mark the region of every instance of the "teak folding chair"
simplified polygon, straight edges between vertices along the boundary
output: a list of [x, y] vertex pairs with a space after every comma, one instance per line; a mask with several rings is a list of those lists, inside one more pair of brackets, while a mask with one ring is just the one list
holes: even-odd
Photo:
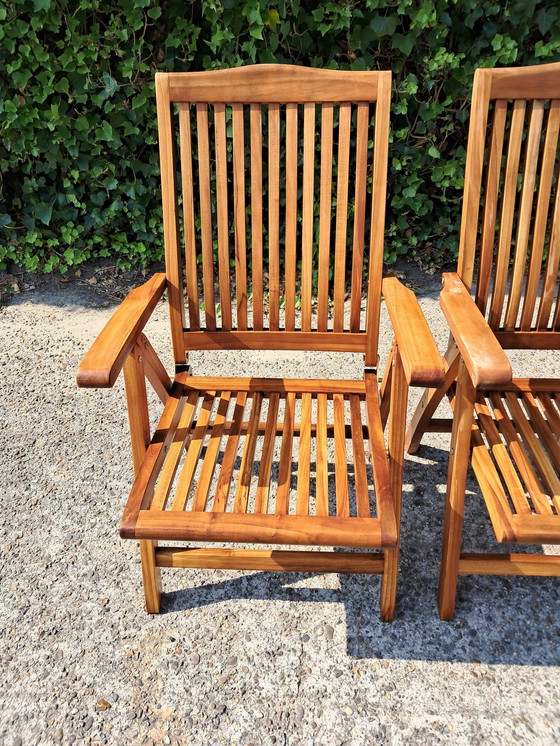
[[[391, 74], [387, 72], [340, 72], [279, 65], [258, 65], [230, 70], [156, 75], [163, 205], [166, 271], [130, 293], [85, 357], [78, 372], [79, 386], [112, 386], [123, 364], [136, 477], [122, 520], [121, 537], [139, 540], [147, 610], [160, 610], [160, 567], [255, 569], [296, 571], [382, 573], [381, 616], [390, 621], [394, 613], [397, 574], [401, 484], [408, 384], [436, 385], [444, 379], [443, 365], [413, 294], [392, 278], [386, 281], [385, 294], [395, 331], [395, 342], [381, 406], [376, 371], [382, 274]], [[366, 357], [361, 380], [317, 380], [205, 377], [192, 376], [186, 355], [188, 350], [322, 350], [360, 353]], [[172, 384], [141, 330], [165, 288], [168, 293], [176, 371]], [[157, 540], [238, 544], [299, 545], [384, 550], [380, 553], [156, 546]], [[165, 405], [161, 419], [150, 440], [145, 377], [153, 384]], [[390, 417], [388, 461], [384, 441], [381, 410]], [[351, 151], [355, 157], [355, 171], [349, 168]]]
[[560, 63], [516, 69], [478, 69], [475, 74], [468, 145], [458, 269], [456, 273], [445, 274], [440, 302], [452, 332], [446, 357], [447, 373], [443, 387], [427, 390], [414, 416], [407, 437], [408, 450], [415, 451], [426, 428], [437, 430], [442, 421], [431, 419], [444, 394], [448, 395], [453, 413], [439, 596], [440, 615], [445, 620], [453, 617], [458, 574], [560, 575], [560, 556], [529, 554], [461, 554], [467, 469], [471, 463], [487, 507], [497, 541], [530, 544], [559, 544], [560, 536], [560, 379], [514, 378], [504, 349], [549, 350], [560, 349], [559, 258], [560, 205], [558, 140], [560, 125]]

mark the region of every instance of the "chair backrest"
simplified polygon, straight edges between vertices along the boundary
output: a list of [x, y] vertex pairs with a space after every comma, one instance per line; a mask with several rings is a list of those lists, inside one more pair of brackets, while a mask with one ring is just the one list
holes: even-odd
[[[156, 80], [166, 263], [175, 360], [182, 363], [186, 349], [315, 349], [363, 352], [368, 366], [376, 366], [383, 252], [391, 72], [353, 72], [324, 70], [285, 65], [255, 65], [235, 69], [190, 73], [158, 73]], [[345, 296], [350, 286], [350, 312], [345, 314]], [[367, 309], [362, 313], [364, 288], [367, 292]]]
[[560, 348], [560, 313], [558, 272], [560, 256], [559, 132], [560, 128], [560, 62], [532, 67], [495, 69], [478, 69], [475, 74], [470, 121], [458, 266], [458, 271], [466, 285], [472, 289], [476, 301], [504, 348], [527, 347]]

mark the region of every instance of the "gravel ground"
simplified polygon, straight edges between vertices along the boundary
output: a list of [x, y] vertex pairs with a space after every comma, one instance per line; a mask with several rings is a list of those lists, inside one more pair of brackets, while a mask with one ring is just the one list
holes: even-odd
[[[346, 744], [557, 744], [560, 740], [560, 597], [558, 583], [552, 579], [474, 577], [460, 581], [455, 622], [437, 620], [436, 594], [448, 436], [431, 434], [416, 456], [407, 457], [404, 482], [403, 527], [397, 618], [391, 625], [378, 622], [379, 577], [164, 570], [163, 614], [149, 617], [144, 611], [137, 546], [119, 539], [117, 528], [132, 479], [122, 378], [112, 391], [77, 390], [74, 375], [79, 361], [112, 312], [116, 304], [92, 285], [54, 282], [16, 296], [0, 312], [0, 483], [1, 521], [0, 744], [255, 744], [295, 744], [323, 746]], [[209, 373], [359, 377], [359, 359], [322, 353], [249, 356], [245, 353], [199, 354], [191, 357], [197, 374]], [[465, 547], [490, 547], [493, 535], [476, 486], [471, 481]], [[423, 279], [421, 303], [442, 351], [447, 335], [436, 299], [437, 279]], [[157, 351], [170, 351], [166, 307], [159, 304], [147, 332]], [[527, 374], [559, 374], [560, 360], [558, 353], [532, 356]], [[380, 351], [383, 365], [392, 338], [384, 312]], [[420, 392], [411, 394], [411, 407]]]

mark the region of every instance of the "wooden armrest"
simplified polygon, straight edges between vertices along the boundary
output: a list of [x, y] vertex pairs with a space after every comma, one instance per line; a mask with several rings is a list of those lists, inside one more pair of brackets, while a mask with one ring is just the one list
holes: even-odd
[[77, 383], [79, 387], [97, 387], [104, 388], [113, 386], [128, 355], [132, 349], [162, 294], [166, 286], [166, 277], [164, 273], [158, 273], [145, 283], [129, 292], [101, 332], [83, 359], [77, 371]]
[[443, 383], [445, 374], [444, 364], [436, 346], [429, 328], [414, 293], [394, 277], [383, 278], [383, 293], [401, 357], [406, 378], [408, 385], [436, 387]]
[[451, 332], [458, 346], [474, 386], [478, 388], [488, 385], [504, 384], [512, 380], [512, 371], [510, 363], [502, 348], [461, 279], [456, 273], [443, 273], [443, 289], [440, 295], [440, 305], [449, 324]]

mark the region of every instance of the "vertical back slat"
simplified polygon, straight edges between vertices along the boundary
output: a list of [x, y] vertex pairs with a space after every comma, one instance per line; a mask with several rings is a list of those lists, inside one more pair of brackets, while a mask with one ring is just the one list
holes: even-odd
[[548, 216], [550, 207], [551, 190], [560, 128], [560, 100], [553, 100], [550, 104], [547, 123], [546, 134], [542, 157], [542, 161], [536, 212], [535, 216], [530, 261], [520, 326], [521, 330], [530, 330], [533, 319], [541, 272]]
[[314, 197], [315, 147], [315, 103], [305, 103], [304, 108], [303, 180], [302, 244], [301, 279], [301, 309], [302, 331], [306, 332], [311, 330], [312, 281], [313, 263], [313, 227]]
[[158, 131], [161, 172], [163, 220], [167, 284], [169, 303], [172, 339], [175, 360], [178, 364], [186, 361], [185, 349], [183, 339], [183, 329], [185, 325], [185, 316], [178, 222], [174, 144], [168, 79], [166, 75], [156, 75], [156, 94], [158, 113]]
[[333, 120], [334, 108], [333, 104], [324, 103], [321, 110], [321, 152], [320, 175], [320, 211], [319, 238], [317, 327], [318, 331], [327, 331], [328, 307], [330, 258], [330, 241], [332, 202], [333, 138]]
[[350, 314], [350, 332], [356, 332], [360, 330], [360, 318], [363, 284], [363, 266], [366, 196], [366, 181], [368, 146], [368, 136], [369, 104], [361, 102], [357, 106], [356, 159], [354, 213], [352, 263]]
[[534, 100], [532, 105], [529, 128], [525, 150], [525, 159], [522, 188], [515, 247], [513, 273], [505, 316], [504, 329], [513, 330], [516, 325], [525, 273], [527, 252], [532, 213], [540, 143], [544, 110], [544, 102], [540, 100]]
[[335, 236], [334, 289], [334, 311], [333, 328], [335, 332], [342, 332], [344, 324], [344, 308], [347, 238], [348, 196], [350, 140], [351, 104], [344, 103], [339, 106], [338, 157], [336, 215]]
[[190, 110], [190, 104], [186, 103], [178, 104], [181, 168], [185, 249], [185, 258], [187, 297], [189, 316], [189, 329], [194, 330], [200, 329], [198, 277], [196, 258], [195, 218], [194, 209], [192, 150], [192, 144]]
[[495, 101], [486, 178], [480, 256], [478, 271], [478, 280], [476, 292], [476, 303], [484, 314], [487, 304], [494, 251], [497, 217], [497, 210], [501, 170], [502, 172], [502, 158], [507, 109], [507, 101], [503, 100]]
[[515, 100], [510, 128], [507, 156], [506, 172], [504, 182], [496, 269], [489, 318], [489, 324], [494, 329], [499, 326], [503, 308], [509, 264], [517, 189], [517, 184], [526, 105], [525, 100]]
[[205, 316], [205, 325], [208, 330], [216, 330], [213, 256], [212, 235], [210, 173], [209, 125], [208, 110], [207, 104], [197, 104], [197, 125], [200, 213], [202, 255], [203, 289]]
[[560, 284], [557, 284], [558, 289], [552, 323], [551, 326], [552, 330], [556, 331], [560, 331]]
[[215, 145], [216, 167], [216, 197], [218, 252], [219, 282], [222, 328], [226, 330], [231, 330], [232, 326], [229, 241], [228, 218], [228, 191], [226, 124], [226, 117], [225, 104], [215, 104], [214, 111]]
[[263, 216], [262, 193], [262, 108], [260, 104], [250, 104], [250, 138], [251, 160], [251, 245], [252, 267], [252, 298], [253, 328], [258, 331], [263, 330]]
[[537, 320], [537, 330], [544, 330], [547, 328], [556, 290], [558, 286], [558, 271], [560, 256], [560, 189], [557, 184], [548, 252], [548, 255], [544, 277], [542, 295]]
[[280, 147], [280, 108], [278, 104], [269, 104], [268, 111], [268, 192], [269, 196], [268, 205], [269, 231], [268, 239], [269, 243], [268, 261], [269, 284], [269, 329], [274, 330], [279, 330], [279, 204], [280, 200], [279, 177]]
[[285, 184], [286, 193], [285, 206], [285, 329], [292, 332], [295, 328], [296, 274], [296, 241], [297, 219], [298, 159], [298, 104], [286, 104], [286, 161]]
[[246, 233], [245, 182], [245, 148], [244, 125], [244, 112], [242, 104], [232, 104], [232, 113], [234, 194], [234, 219], [235, 253], [236, 300], [237, 316], [237, 328], [242, 331], [247, 330], [248, 325], [247, 316], [247, 266]]

